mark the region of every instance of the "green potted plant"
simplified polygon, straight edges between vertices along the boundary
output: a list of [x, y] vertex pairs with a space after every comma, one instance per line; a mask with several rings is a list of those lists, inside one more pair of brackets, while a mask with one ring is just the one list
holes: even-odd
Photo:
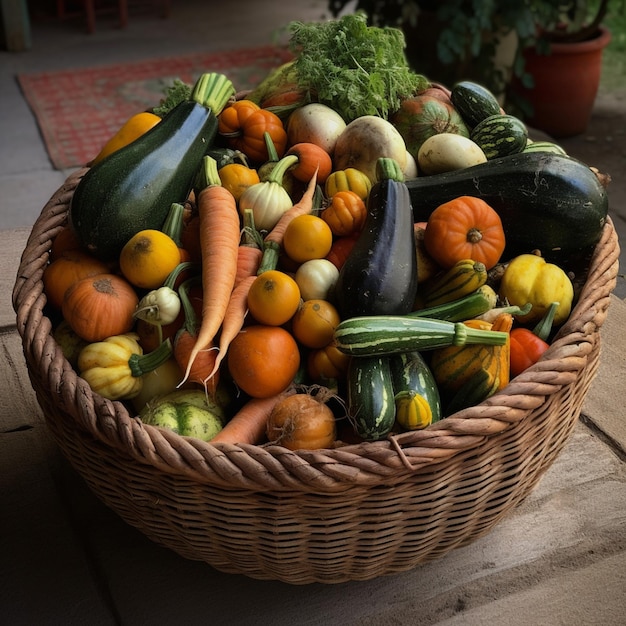
[[510, 103], [530, 125], [544, 131], [557, 138], [581, 134], [587, 127], [600, 82], [603, 49], [610, 43], [611, 34], [602, 23], [610, 6], [610, 0], [560, 0], [555, 6], [551, 3], [534, 3], [536, 30], [535, 34], [521, 42], [519, 57], [523, 68], [512, 81], [509, 96]]

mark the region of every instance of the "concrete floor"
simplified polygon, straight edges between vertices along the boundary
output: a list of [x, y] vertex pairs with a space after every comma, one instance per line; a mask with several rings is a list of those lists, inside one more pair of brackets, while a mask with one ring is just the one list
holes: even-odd
[[[626, 313], [624, 282], [620, 277], [603, 334], [604, 350], [599, 374], [590, 391], [579, 423], [570, 443], [530, 497], [496, 529], [473, 544], [408, 573], [365, 582], [335, 586], [314, 585], [301, 588], [220, 574], [204, 564], [187, 561], [151, 543], [101, 504], [60, 457], [34, 406], [14, 332], [9, 334], [14, 319], [6, 301], [0, 308], [5, 365], [3, 396], [13, 404], [2, 410], [0, 473], [3, 508], [0, 517], [0, 603], [5, 623], [15, 626], [38, 624], [151, 624], [320, 625], [379, 626], [405, 624], [451, 626], [507, 624], [511, 626], [623, 626], [626, 622], [626, 451], [624, 329]], [[301, 0], [272, 4], [243, 0], [235, 4], [221, 1], [179, 0], [165, 22], [147, 10], [131, 14], [128, 29], [120, 31], [111, 17], [99, 18], [95, 35], [86, 35], [79, 21], [38, 20], [32, 24], [33, 48], [25, 53], [0, 53], [0, 259], [12, 285], [17, 255], [42, 206], [70, 173], [53, 170], [33, 117], [14, 80], [18, 72], [63, 69], [268, 43], [278, 28], [293, 19], [316, 20], [325, 14], [326, 0]], [[619, 234], [626, 236], [626, 214], [624, 128], [624, 100], [610, 94], [601, 96], [588, 134], [563, 142], [570, 153], [612, 174], [614, 181], [610, 190], [611, 211]], [[4, 423], [22, 425], [17, 416], [33, 429], [8, 429]], [[25, 386], [17, 395], [12, 391], [15, 379]]]

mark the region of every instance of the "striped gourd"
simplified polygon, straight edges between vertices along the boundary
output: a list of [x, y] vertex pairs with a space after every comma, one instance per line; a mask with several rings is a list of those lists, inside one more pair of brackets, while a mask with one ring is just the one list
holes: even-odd
[[497, 114], [486, 118], [473, 128], [470, 134], [470, 139], [476, 143], [483, 151], [488, 161], [489, 160], [523, 152], [527, 144], [528, 132], [524, 123], [514, 116], [503, 114]]
[[[475, 345], [458, 347], [450, 346], [433, 352], [430, 361], [430, 367], [444, 401], [447, 414], [479, 402], [508, 384], [510, 368], [510, 346], [508, 340], [502, 346]], [[501, 313], [492, 324], [481, 320], [470, 320], [464, 323], [476, 329], [483, 329], [488, 332], [501, 331], [508, 335], [512, 327], [513, 317], [507, 313]]]
[[484, 263], [471, 259], [460, 259], [452, 267], [437, 275], [422, 285], [419, 297], [425, 307], [432, 307], [451, 302], [472, 293], [487, 283], [488, 273]]
[[442, 304], [421, 309], [409, 313], [410, 316], [440, 319], [454, 322], [458, 321], [462, 321], [480, 316], [495, 308], [498, 297], [495, 291], [490, 285], [484, 284], [478, 289], [469, 294]]

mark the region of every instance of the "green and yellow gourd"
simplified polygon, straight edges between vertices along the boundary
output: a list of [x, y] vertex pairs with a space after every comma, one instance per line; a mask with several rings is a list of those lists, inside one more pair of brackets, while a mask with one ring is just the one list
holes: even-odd
[[423, 356], [418, 351], [411, 351], [389, 357], [396, 412], [396, 421], [405, 430], [423, 429], [441, 418], [441, 405], [439, 391], [433, 375]]
[[235, 91], [231, 81], [221, 74], [204, 74], [197, 81], [190, 98], [176, 105], [158, 124], [134, 141], [113, 153], [89, 169], [79, 182], [71, 199], [69, 215], [70, 223], [84, 246], [95, 256], [107, 261], [116, 260], [123, 246], [133, 235], [142, 230], [161, 228], [173, 203], [185, 201], [192, 187], [204, 155], [211, 148], [218, 129], [217, 117]]

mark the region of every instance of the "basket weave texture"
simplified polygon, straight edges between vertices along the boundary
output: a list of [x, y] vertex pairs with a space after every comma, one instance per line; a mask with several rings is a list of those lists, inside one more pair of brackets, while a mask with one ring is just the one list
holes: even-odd
[[71, 194], [84, 170], [74, 172], [44, 207], [25, 247], [12, 296], [29, 375], [48, 425], [62, 451], [97, 496], [126, 521], [154, 541], [189, 559], [204, 561], [220, 571], [297, 584], [346, 582], [400, 572], [441, 556], [484, 535], [527, 496], [567, 442], [579, 416], [585, 396], [598, 367], [600, 347], [600, 328], [605, 320], [618, 269], [619, 249], [616, 233], [609, 217], [591, 261], [588, 277], [572, 314], [541, 361], [482, 404], [459, 412], [423, 430], [394, 435], [387, 440], [326, 450], [293, 452], [278, 446], [209, 444], [144, 424], [121, 404], [99, 397], [73, 370], [53, 338], [51, 321], [46, 315], [42, 279], [52, 241], [66, 223]]

